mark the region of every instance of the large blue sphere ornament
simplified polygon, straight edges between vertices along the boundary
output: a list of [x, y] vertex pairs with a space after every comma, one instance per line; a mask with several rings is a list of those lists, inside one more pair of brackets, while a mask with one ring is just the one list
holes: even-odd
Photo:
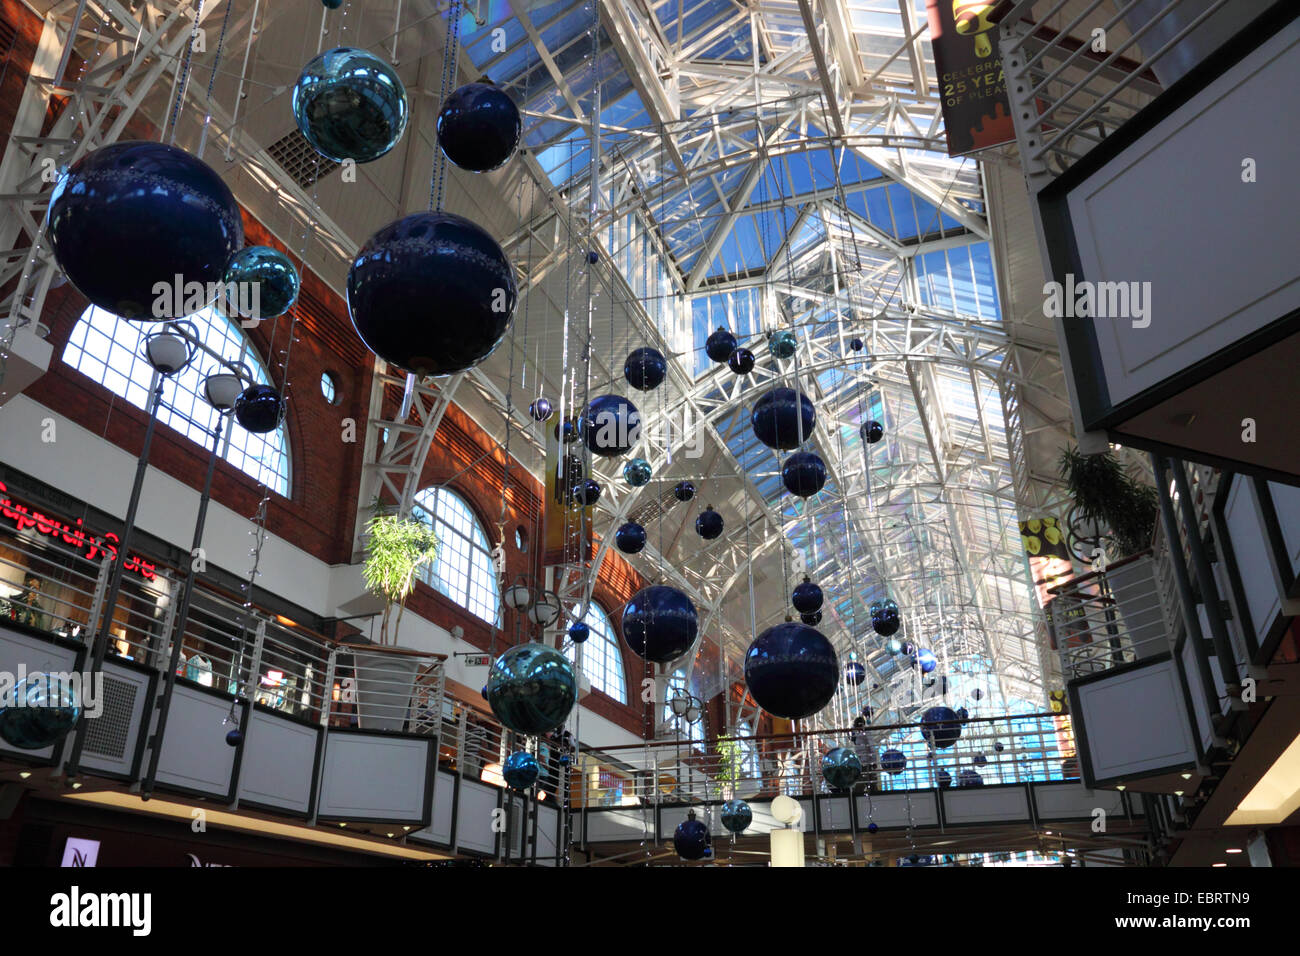
[[753, 816], [751, 807], [746, 801], [739, 799], [733, 799], [724, 802], [720, 808], [720, 822], [725, 829], [734, 834], [741, 834], [752, 822]]
[[341, 47], [320, 54], [306, 64], [292, 92], [291, 107], [300, 132], [319, 153], [336, 162], [350, 159], [360, 163], [370, 162], [389, 152], [403, 136], [409, 116], [406, 91], [398, 75], [386, 62], [365, 50]]
[[570, 494], [571, 503], [585, 507], [594, 506], [598, 501], [602, 492], [601, 485], [595, 479], [587, 478], [576, 484]]
[[540, 396], [529, 405], [529, 413], [533, 419], [540, 422], [544, 421], [550, 417], [553, 411], [553, 406], [549, 399]]
[[30, 674], [7, 691], [4, 710], [0, 710], [0, 735], [10, 746], [24, 750], [41, 750], [58, 742], [76, 725], [81, 713], [80, 701], [73, 685], [63, 677], [39, 672]]
[[794, 332], [790, 330], [781, 330], [772, 334], [769, 340], [769, 351], [776, 359], [788, 359], [794, 355], [797, 347], [797, 338]]
[[680, 502], [688, 502], [693, 499], [696, 493], [696, 488], [692, 481], [684, 480], [676, 484], [673, 491], [674, 497]]
[[870, 607], [872, 626], [876, 633], [885, 637], [889, 637], [896, 633], [901, 625], [901, 619], [897, 605], [891, 600], [887, 600], [873, 602]]
[[902, 772], [907, 766], [907, 760], [905, 755], [900, 751], [893, 749], [889, 749], [882, 753], [880, 759], [880, 766], [883, 771], [892, 775], [896, 775]]
[[620, 526], [615, 533], [615, 544], [619, 551], [625, 554], [634, 554], [642, 551], [647, 542], [647, 534], [643, 526], [634, 522], [627, 522]]
[[578, 425], [582, 439], [592, 453], [604, 457], [614, 457], [626, 454], [640, 439], [641, 417], [635, 405], [628, 399], [612, 394], [598, 397], [590, 401], [579, 420]]
[[[211, 168], [182, 149], [155, 142], [127, 141], [104, 146], [80, 158], [60, 179], [51, 195], [47, 215], [48, 235], [57, 263], [72, 284], [93, 304], [123, 318], [150, 321], [182, 318], [210, 304], [209, 285], [220, 284], [227, 264], [244, 241], [240, 209], [228, 187]], [[163, 282], [168, 291], [161, 296], [155, 286]]]
[[225, 269], [223, 281], [227, 303], [238, 303], [238, 308], [231, 310], [239, 313], [243, 318], [268, 319], [277, 317], [288, 311], [297, 300], [300, 286], [299, 273], [287, 256], [274, 248], [263, 246], [248, 246], [236, 252]]
[[931, 650], [924, 648], [920, 648], [917, 652], [917, 659], [923, 673], [927, 674], [935, 670], [938, 662], [936, 656]]
[[737, 346], [736, 337], [728, 330], [721, 326], [707, 337], [705, 348], [707, 356], [715, 363], [722, 363], [727, 361]]
[[940, 788], [947, 788], [951, 786], [952, 782], [951, 774], [947, 771], [943, 769], [938, 769], [935, 773], [935, 778]]
[[578, 690], [576, 675], [572, 664], [564, 654], [541, 644], [527, 643], [511, 648], [494, 661], [489, 674], [486, 697], [493, 713], [504, 726], [518, 733], [538, 735], [546, 733], [562, 725], [576, 702]]
[[695, 811], [691, 809], [688, 813], [688, 818], [678, 825], [673, 836], [674, 847], [678, 855], [685, 860], [698, 860], [704, 857], [706, 852], [710, 847], [710, 835], [707, 825], [696, 819]]
[[860, 778], [862, 769], [860, 760], [854, 751], [845, 747], [836, 747], [827, 752], [822, 759], [822, 774], [828, 785], [835, 790], [847, 790]]
[[860, 426], [860, 435], [863, 440], [869, 444], [873, 444], [879, 442], [883, 436], [883, 425], [877, 421], [872, 420], [864, 423]]
[[413, 214], [392, 223], [375, 233], [357, 254], [347, 279], [348, 306], [354, 327], [365, 345], [380, 358], [416, 375], [448, 375], [475, 367], [496, 349], [511, 324], [516, 301], [514, 269], [496, 241], [472, 221], [446, 212]]
[[252, 433], [262, 434], [274, 431], [283, 421], [286, 408], [285, 403], [276, 389], [272, 385], [258, 383], [249, 386], [236, 398], [234, 409], [235, 418], [242, 427]]
[[805, 576], [803, 581], [793, 589], [791, 601], [794, 608], [801, 613], [812, 613], [819, 610], [822, 606], [824, 601], [824, 595], [822, 589]]
[[958, 714], [946, 706], [936, 706], [928, 709], [922, 714], [921, 729], [923, 737], [936, 749], [946, 749], [954, 745], [961, 735], [962, 727]]
[[705, 510], [698, 515], [695, 524], [696, 531], [704, 540], [714, 540], [722, 534], [724, 527], [724, 521], [721, 515], [710, 506], [706, 506]]
[[625, 465], [623, 472], [625, 480], [634, 487], [643, 486], [649, 482], [652, 476], [652, 468], [649, 462], [642, 458], [634, 458]]
[[811, 435], [817, 421], [812, 401], [802, 393], [786, 387], [774, 387], [756, 401], [751, 414], [751, 422], [755, 435], [763, 444], [775, 449], [792, 450]]
[[631, 352], [625, 361], [624, 370], [624, 377], [632, 387], [642, 391], [648, 391], [657, 387], [665, 380], [667, 372], [667, 363], [664, 355], [652, 348], [642, 347]]
[[858, 686], [862, 684], [866, 676], [866, 671], [864, 665], [856, 661], [851, 661], [845, 667], [845, 679], [846, 683], [852, 686]]
[[757, 360], [751, 350], [742, 347], [738, 347], [732, 351], [727, 360], [728, 367], [737, 375], [745, 375], [751, 373]]
[[574, 644], [581, 644], [586, 642], [590, 635], [590, 628], [586, 623], [579, 621], [571, 625], [568, 630], [568, 635]]
[[444, 102], [437, 117], [436, 126], [439, 144], [444, 154], [459, 168], [478, 173], [497, 169], [510, 159], [519, 143], [522, 127], [519, 110], [509, 96], [493, 83], [480, 80], [463, 86], [453, 92]]
[[502, 775], [509, 788], [520, 791], [526, 790], [537, 781], [540, 771], [540, 767], [537, 760], [530, 752], [523, 751], [510, 754], [503, 764]]
[[959, 772], [957, 776], [956, 786], [964, 788], [967, 787], [979, 787], [984, 785], [983, 777], [976, 771], [971, 769], [967, 769]]
[[819, 492], [826, 483], [827, 475], [825, 464], [819, 456], [811, 452], [796, 452], [789, 457], [782, 468], [783, 483], [787, 490], [798, 497], [809, 497]]
[[750, 645], [745, 656], [745, 679], [749, 689], [759, 706], [775, 716], [787, 719], [802, 719], [820, 711], [833, 697], [838, 685], [840, 672], [837, 655], [829, 640], [818, 631], [804, 624], [788, 621], [766, 629]]
[[640, 657], [654, 663], [667, 663], [684, 655], [696, 641], [699, 623], [696, 608], [687, 596], [674, 588], [662, 585], [653, 585], [638, 592], [627, 602], [622, 613], [622, 632], [627, 645]]

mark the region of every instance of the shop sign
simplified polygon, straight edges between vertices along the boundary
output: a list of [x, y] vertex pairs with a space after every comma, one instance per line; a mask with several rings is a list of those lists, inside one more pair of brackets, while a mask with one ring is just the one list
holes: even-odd
[[[5, 484], [0, 481], [0, 516], [14, 523], [18, 531], [31, 529], [60, 541], [74, 550], [82, 553], [87, 560], [93, 561], [107, 553], [112, 561], [117, 559], [119, 538], [113, 531], [99, 536], [83, 528], [80, 517], [71, 523], [47, 515], [23, 505], [12, 502]], [[150, 581], [155, 578], [156, 565], [133, 553], [126, 562], [123, 569], [139, 574], [144, 580]]]

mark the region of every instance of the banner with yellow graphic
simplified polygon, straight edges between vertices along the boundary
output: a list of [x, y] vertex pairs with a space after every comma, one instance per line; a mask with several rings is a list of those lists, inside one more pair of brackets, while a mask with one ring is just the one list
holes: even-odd
[[999, 0], [927, 0], [929, 32], [937, 73], [949, 156], [958, 156], [1014, 141], [1015, 137], [1003, 68], [997, 49], [997, 33], [991, 15]]

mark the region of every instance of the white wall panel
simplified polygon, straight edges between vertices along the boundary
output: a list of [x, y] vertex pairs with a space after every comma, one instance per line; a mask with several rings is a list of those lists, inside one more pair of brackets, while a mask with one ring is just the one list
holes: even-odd
[[255, 709], [245, 731], [245, 741], [238, 782], [240, 799], [305, 814], [310, 809], [312, 778], [320, 729]]
[[1032, 785], [1038, 818], [1047, 820], [1092, 818], [1096, 809], [1100, 808], [1109, 816], [1124, 814], [1122, 793], [1112, 790], [1090, 790], [1080, 783], [1074, 784], [1050, 783]]
[[1023, 786], [1005, 787], [980, 787], [951, 789], [942, 791], [945, 823], [955, 825], [1000, 822], [1014, 820], [1025, 820], [1030, 817], [1028, 795]]
[[1096, 779], [1120, 778], [1153, 772], [1194, 762], [1196, 758], [1195, 746], [1185, 715], [1185, 706], [1172, 659], [1127, 670], [1078, 686], [1078, 719], [1085, 729], [1081, 744], [1086, 747]]
[[395, 821], [417, 820], [422, 818], [428, 780], [427, 775], [432, 738], [418, 739], [374, 734], [329, 732], [327, 736], [317, 812], [321, 816], [360, 820]]
[[225, 742], [229, 727], [222, 725], [230, 710], [229, 701], [218, 696], [178, 683], [174, 687], [156, 777], [157, 784], [179, 787], [219, 796], [228, 795], [236, 750]]
[[458, 848], [495, 855], [497, 834], [493, 830], [494, 811], [497, 807], [499, 792], [496, 788], [472, 781], [461, 779], [459, 802], [456, 818]]
[[870, 819], [881, 827], [905, 827], [910, 825], [919, 826], [933, 826], [939, 824], [938, 807], [934, 791], [924, 791], [911, 793], [885, 794], [856, 797], [859, 826], [865, 831]]
[[1224, 523], [1230, 537], [1247, 606], [1258, 642], [1281, 610], [1281, 597], [1273, 567], [1266, 531], [1252, 479], [1237, 475], [1232, 482], [1223, 511]]

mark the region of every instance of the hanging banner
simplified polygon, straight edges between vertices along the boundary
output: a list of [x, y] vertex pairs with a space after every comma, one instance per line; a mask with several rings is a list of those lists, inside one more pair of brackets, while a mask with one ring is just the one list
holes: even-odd
[[544, 524], [545, 528], [542, 561], [547, 566], [585, 562], [592, 556], [592, 541], [593, 507], [575, 507], [571, 502], [570, 493], [585, 477], [581, 456], [573, 450], [574, 445], [562, 446], [554, 422], [558, 421], [558, 416], [554, 415], [543, 424], [546, 444], [546, 491], [544, 505]]
[[[1052, 650], [1058, 649], [1060, 637], [1064, 636], [1068, 645], [1073, 645], [1085, 640], [1087, 635], [1086, 606], [1076, 601], [1064, 608], [1062, 616], [1066, 622], [1060, 629], [1063, 633], [1059, 635], [1052, 602], [1060, 599], [1048, 592], [1052, 589], [1074, 578], [1074, 567], [1065, 532], [1056, 517], [1043, 517], [1019, 522], [1022, 541], [1029, 560], [1029, 566], [1037, 599], [1049, 622], [1049, 634]], [[1077, 618], [1078, 624], [1070, 623]]]
[[997, 49], [996, 25], [989, 19], [999, 0], [927, 0], [929, 31], [938, 76], [949, 156], [959, 156], [1014, 141], [1015, 136], [1002, 65]]

